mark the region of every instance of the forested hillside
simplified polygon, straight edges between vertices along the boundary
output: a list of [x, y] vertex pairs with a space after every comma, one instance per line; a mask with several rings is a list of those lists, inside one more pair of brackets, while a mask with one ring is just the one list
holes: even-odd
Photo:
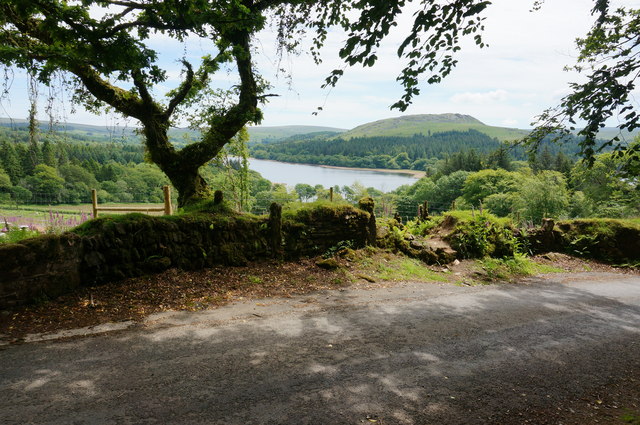
[[[357, 184], [332, 187], [334, 200], [355, 203], [364, 196], [374, 196], [379, 215], [388, 216], [397, 213], [406, 218], [415, 216], [418, 205], [427, 201], [432, 212], [456, 208], [485, 208], [500, 216], [510, 216], [518, 220], [538, 222], [544, 217], [636, 217], [640, 208], [636, 165], [630, 164], [610, 153], [599, 155], [592, 169], [574, 160], [559, 148], [576, 151], [577, 139], [563, 145], [545, 144], [537, 155], [527, 156], [522, 151], [512, 150], [525, 160], [513, 161], [498, 141], [475, 131], [398, 138], [326, 139], [326, 132], [306, 137], [310, 139], [258, 146], [264, 150], [275, 148], [291, 153], [289, 160], [301, 158], [296, 153], [308, 150], [306, 160], [358, 159], [373, 166], [416, 167], [421, 164], [427, 167], [429, 175], [411, 186], [404, 186], [389, 194]], [[91, 189], [97, 189], [100, 202], [160, 202], [162, 198], [161, 186], [170, 182], [156, 165], [146, 162], [142, 145], [98, 142], [51, 134], [40, 134], [36, 141], [25, 140], [20, 131], [0, 132], [0, 203], [29, 204], [91, 203]], [[272, 202], [287, 203], [329, 198], [328, 190], [321, 185], [296, 184], [293, 188], [271, 183], [256, 173], [243, 168], [243, 162], [233, 157], [234, 152], [230, 151], [201, 170], [213, 188], [223, 190], [231, 205], [239, 211], [265, 212]]]
[[[99, 202], [136, 203], [163, 202], [162, 186], [170, 183], [157, 165], [147, 162], [143, 145], [139, 143], [97, 141], [83, 138], [79, 134], [40, 132], [31, 140], [26, 128], [16, 127], [10, 128], [0, 126], [0, 203], [7, 205], [43, 204], [47, 205], [91, 203], [91, 189], [97, 189]], [[298, 198], [281, 185], [275, 185], [254, 172], [245, 168], [242, 161], [234, 157], [235, 152], [225, 151], [220, 157], [203, 167], [202, 173], [213, 188], [222, 190], [232, 206], [239, 210], [250, 210], [255, 207], [262, 211], [274, 200], [285, 202]]]
[[90, 189], [99, 189], [102, 201], [157, 201], [163, 199], [157, 189], [167, 182], [166, 178], [156, 167], [144, 162], [144, 153], [141, 145], [117, 143], [102, 143], [91, 141], [82, 141], [72, 138], [66, 141], [59, 140], [54, 137], [48, 137], [38, 144], [21, 142], [0, 136], [0, 194], [11, 194], [11, 198], [18, 202], [54, 204], [63, 202], [67, 203], [90, 202]]
[[[426, 170], [427, 165], [435, 161], [454, 157], [461, 154], [468, 154], [473, 151], [476, 155], [488, 156], [502, 149], [506, 149], [505, 154], [512, 160], [527, 160], [529, 156], [522, 147], [509, 148], [498, 140], [476, 130], [452, 131], [429, 134], [415, 134], [409, 137], [382, 136], [376, 137], [355, 137], [348, 140], [320, 135], [313, 137], [294, 137], [278, 143], [253, 145], [250, 152], [254, 158], [300, 163], [369, 168]], [[573, 156], [579, 151], [578, 138], [574, 136], [567, 136], [561, 144], [542, 143], [552, 156], [561, 152], [568, 156]]]
[[527, 130], [490, 126], [483, 123], [472, 116], [454, 113], [432, 114], [408, 115], [374, 121], [358, 126], [342, 135], [342, 139], [382, 136], [410, 137], [416, 134], [429, 134], [454, 131], [463, 132], [470, 130], [475, 130], [502, 141], [508, 141], [521, 139], [529, 133]]
[[[418, 204], [427, 201], [434, 212], [451, 208], [454, 202], [458, 208], [486, 208], [498, 215], [538, 222], [542, 216], [561, 217], [634, 217], [640, 211], [637, 175], [634, 167], [610, 153], [601, 154], [591, 169], [576, 161], [579, 138], [568, 135], [562, 144], [543, 142], [535, 156], [518, 147], [508, 147], [497, 139], [476, 130], [415, 134], [409, 137], [389, 136], [343, 138], [334, 131], [322, 131], [294, 136], [279, 142], [270, 141], [249, 145], [253, 157], [292, 162], [373, 168], [425, 170], [428, 176], [411, 186], [403, 187], [389, 194], [357, 184], [333, 187], [334, 199], [354, 203], [363, 196], [373, 196], [383, 216], [397, 212], [406, 217], [415, 216]], [[111, 135], [106, 131], [93, 131], [94, 127], [71, 124], [63, 131], [40, 131], [32, 138], [26, 126], [0, 126], [0, 201], [23, 204], [90, 203], [91, 189], [97, 189], [100, 202], [160, 202], [162, 198], [161, 186], [170, 183], [157, 166], [146, 162], [143, 144]], [[231, 145], [222, 156], [203, 167], [202, 173], [213, 188], [223, 190], [226, 198], [239, 211], [265, 212], [272, 201], [283, 203], [328, 198], [328, 188], [299, 184], [292, 188], [272, 183], [246, 168], [238, 157], [245, 147]]]

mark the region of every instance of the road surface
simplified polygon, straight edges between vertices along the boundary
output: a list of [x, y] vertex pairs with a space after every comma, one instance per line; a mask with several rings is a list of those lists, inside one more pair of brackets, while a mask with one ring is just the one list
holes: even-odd
[[147, 424], [164, 423], [199, 424], [450, 424], [525, 423], [526, 412], [552, 408], [617, 380], [640, 376], [638, 363], [640, 322], [640, 276], [585, 273], [529, 279], [525, 283], [464, 287], [447, 284], [404, 284], [389, 288], [348, 289], [295, 298], [252, 301], [198, 313], [172, 312], [153, 316], [146, 323], [116, 332], [0, 347], [0, 424]]

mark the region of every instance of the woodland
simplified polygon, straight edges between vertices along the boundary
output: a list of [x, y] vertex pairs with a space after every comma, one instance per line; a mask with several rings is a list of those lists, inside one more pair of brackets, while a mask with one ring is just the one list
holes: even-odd
[[[251, 60], [257, 34], [268, 26], [277, 29], [276, 50], [280, 56], [297, 53], [302, 38], [310, 40], [312, 56], [319, 62], [328, 31], [339, 29], [348, 34], [338, 53], [345, 66], [331, 72], [323, 83], [327, 87], [335, 87], [348, 66], [372, 67], [378, 62], [377, 47], [396, 27], [407, 1], [267, 0], [235, 0], [224, 2], [207, 2], [200, 0], [151, 2], [140, 0], [29, 1], [7, 0], [0, 5], [0, 63], [7, 69], [17, 68], [28, 73], [33, 84], [55, 85], [57, 81], [73, 92], [75, 103], [98, 113], [108, 108], [137, 121], [141, 127], [147, 158], [161, 170], [176, 190], [180, 207], [211, 197], [211, 187], [200, 171], [235, 139], [241, 138], [244, 125], [261, 123], [262, 115], [259, 106], [273, 94]], [[592, 11], [594, 21], [591, 31], [577, 43], [581, 53], [574, 68], [586, 75], [586, 83], [571, 85], [572, 92], [563, 98], [559, 105], [544, 112], [527, 142], [534, 149], [549, 135], [559, 139], [575, 129], [576, 119], [587, 124], [578, 132], [580, 155], [592, 166], [602, 148], [608, 148], [632, 161], [638, 161], [637, 145], [628, 146], [616, 137], [602, 142], [597, 139], [598, 130], [612, 117], [619, 117], [620, 129], [631, 131], [640, 127], [640, 120], [631, 94], [638, 69], [638, 10], [622, 8], [611, 9], [608, 0], [595, 0]], [[404, 112], [421, 90], [421, 81], [436, 85], [456, 67], [456, 55], [465, 39], [473, 40], [477, 46], [483, 47], [484, 14], [492, 2], [479, 0], [448, 2], [421, 0], [396, 55], [404, 67], [396, 79], [403, 89], [402, 97], [390, 107]], [[183, 79], [180, 85], [159, 98], [153, 90], [167, 80], [167, 70], [160, 66], [158, 53], [149, 47], [148, 41], [158, 33], [180, 40], [195, 36], [211, 47], [211, 52], [196, 65], [182, 58]], [[187, 119], [200, 137], [182, 148], [169, 141], [169, 129], [176, 119]], [[237, 75], [237, 84], [227, 88], [215, 87], [214, 75], [226, 71]], [[36, 174], [50, 174], [46, 164], [35, 165], [39, 158], [31, 157], [34, 167], [41, 166]], [[29, 114], [32, 124], [36, 113], [35, 101]], [[543, 1], [535, 1], [534, 8], [544, 7]]]
[[[250, 156], [257, 158], [288, 162], [364, 168], [428, 170], [433, 167], [436, 161], [445, 159], [453, 163], [460, 159], [469, 157], [469, 164], [459, 166], [468, 171], [477, 171], [483, 166], [508, 168], [508, 160], [527, 160], [530, 155], [522, 146], [510, 146], [477, 130], [447, 131], [424, 135], [416, 134], [410, 137], [388, 136], [366, 137], [356, 137], [345, 140], [338, 136], [317, 135], [312, 134], [292, 137], [278, 142], [255, 143], [250, 145]], [[560, 143], [549, 143], [553, 136], [547, 136], [537, 151], [547, 151], [554, 156], [561, 154], [563, 158], [576, 157], [580, 150], [579, 143], [581, 139], [573, 135], [565, 135]]]
[[[329, 73], [323, 86], [335, 87], [349, 66], [376, 66], [378, 46], [396, 27], [406, 1], [379, 1], [233, 0], [225, 2], [169, 0], [158, 3], [141, 0], [30, 1], [6, 0], [0, 6], [0, 62], [6, 71], [16, 69], [29, 75], [31, 104], [28, 131], [1, 129], [0, 196], [11, 203], [86, 203], [91, 188], [98, 188], [102, 201], [158, 202], [160, 185], [170, 183], [177, 193], [177, 204], [181, 208], [212, 198], [212, 188], [222, 190], [236, 211], [263, 210], [269, 202], [309, 201], [328, 197], [328, 188], [299, 185], [292, 190], [269, 182], [247, 169], [247, 156], [309, 163], [378, 168], [424, 170], [428, 175], [413, 185], [388, 194], [357, 186], [332, 188], [335, 200], [355, 201], [366, 194], [378, 198], [382, 214], [416, 215], [416, 205], [428, 201], [433, 211], [455, 208], [488, 209], [498, 215], [536, 223], [544, 217], [631, 217], [638, 214], [639, 143], [627, 143], [618, 137], [600, 140], [597, 132], [612, 118], [617, 118], [620, 130], [633, 131], [640, 127], [640, 121], [632, 95], [639, 65], [637, 29], [640, 13], [632, 8], [611, 9], [608, 0], [593, 1], [593, 23], [590, 32], [576, 42], [580, 53], [573, 68], [587, 77], [584, 83], [572, 85], [560, 104], [542, 113], [534, 131], [518, 146], [507, 149], [496, 140], [475, 131], [417, 134], [410, 137], [374, 137], [343, 140], [336, 136], [313, 135], [277, 144], [247, 146], [246, 125], [261, 123], [261, 106], [273, 94], [251, 58], [261, 30], [270, 27], [278, 33], [274, 47], [281, 58], [298, 52], [302, 38], [310, 42], [312, 56], [319, 62], [328, 31], [341, 30], [348, 36], [337, 52], [345, 66]], [[455, 69], [457, 53], [466, 38], [483, 48], [484, 15], [491, 2], [478, 0], [449, 2], [421, 0], [396, 54], [403, 67], [396, 79], [404, 94], [390, 107], [404, 112], [425, 85], [438, 83]], [[37, 90], [39, 84], [72, 92], [74, 104], [99, 113], [111, 111], [138, 122], [143, 147], [76, 139], [37, 131]], [[211, 54], [193, 63], [182, 57], [182, 82], [163, 96], [155, 94], [168, 77], [149, 41], [156, 34], [182, 40], [193, 36], [210, 47]], [[170, 139], [170, 129], [179, 119], [189, 122], [193, 138], [186, 144]], [[223, 72], [237, 77], [230, 87], [216, 87], [215, 76]], [[544, 7], [543, 2], [535, 2], [534, 8]]]
[[[379, 217], [397, 214], [407, 220], [417, 216], [417, 206], [427, 201], [432, 212], [440, 212], [452, 209], [484, 209], [500, 217], [510, 217], [521, 223], [539, 224], [543, 217], [560, 218], [582, 218], [595, 217], [626, 218], [640, 216], [640, 193], [636, 171], [627, 160], [611, 151], [596, 155], [591, 166], [570, 152], [566, 154], [562, 147], [576, 147], [578, 143], [561, 145], [545, 144], [533, 155], [506, 149], [495, 140], [489, 145], [476, 144], [460, 132], [460, 144], [467, 147], [453, 152], [446, 151], [455, 135], [445, 133], [443, 145], [431, 144], [429, 154], [422, 153], [413, 160], [406, 151], [394, 152], [394, 143], [374, 145], [369, 151], [377, 154], [371, 157], [358, 154], [366, 149], [368, 140], [354, 140], [352, 156], [336, 154], [322, 156], [323, 164], [361, 166], [378, 158], [394, 163], [395, 168], [417, 168], [426, 172], [426, 176], [415, 183], [387, 193], [357, 184], [332, 187], [334, 202], [346, 202], [356, 205], [359, 199], [369, 196], [375, 200]], [[162, 202], [161, 186], [171, 183], [158, 167], [146, 161], [143, 146], [137, 144], [63, 138], [58, 134], [41, 134], [39, 143], [30, 142], [28, 131], [0, 127], [0, 203], [11, 205], [45, 204], [50, 205], [91, 203], [90, 189], [97, 189], [102, 202]], [[293, 187], [273, 183], [248, 168], [242, 157], [225, 154], [203, 168], [202, 173], [210, 184], [221, 190], [235, 211], [264, 213], [272, 202], [291, 205], [330, 198], [329, 189], [319, 185], [298, 184]], [[339, 162], [350, 158], [360, 158], [361, 162]], [[423, 136], [405, 139], [413, 144]], [[370, 163], [388, 169], [388, 163]], [[301, 158], [277, 157], [272, 159], [292, 160]]]

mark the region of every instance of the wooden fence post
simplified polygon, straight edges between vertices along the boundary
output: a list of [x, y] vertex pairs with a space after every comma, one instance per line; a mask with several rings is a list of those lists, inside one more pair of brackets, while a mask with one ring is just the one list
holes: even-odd
[[394, 214], [393, 218], [399, 223], [397, 224], [402, 224], [403, 221], [402, 218], [398, 212], [396, 211]]
[[91, 191], [92, 201], [92, 207], [93, 217], [94, 219], [98, 217], [98, 212], [97, 195], [97, 191], [96, 189], [92, 189]]
[[329, 192], [330, 203], [331, 202], [333, 202], [334, 192], [334, 191], [333, 187], [330, 187]]
[[423, 202], [422, 215], [421, 219], [426, 220], [429, 216], [429, 204], [426, 200]]
[[171, 215], [172, 213], [171, 195], [170, 186], [166, 185], [164, 187], [163, 185], [164, 203], [164, 214], [167, 215]]
[[223, 203], [224, 197], [223, 192], [220, 190], [216, 190], [214, 193], [214, 205], [219, 205]]
[[267, 238], [271, 252], [271, 255], [275, 258], [283, 258], [282, 235], [282, 206], [274, 201], [270, 206], [270, 212], [267, 225], [268, 233]]

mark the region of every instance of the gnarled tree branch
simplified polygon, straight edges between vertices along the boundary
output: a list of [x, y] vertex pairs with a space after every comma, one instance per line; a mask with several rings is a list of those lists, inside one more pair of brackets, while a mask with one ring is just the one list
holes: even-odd
[[166, 110], [164, 114], [166, 119], [169, 119], [178, 105], [183, 102], [186, 97], [193, 86], [194, 78], [194, 74], [193, 69], [190, 63], [184, 60], [182, 62], [186, 69], [186, 75], [184, 80], [181, 84], [176, 93], [170, 101]]

